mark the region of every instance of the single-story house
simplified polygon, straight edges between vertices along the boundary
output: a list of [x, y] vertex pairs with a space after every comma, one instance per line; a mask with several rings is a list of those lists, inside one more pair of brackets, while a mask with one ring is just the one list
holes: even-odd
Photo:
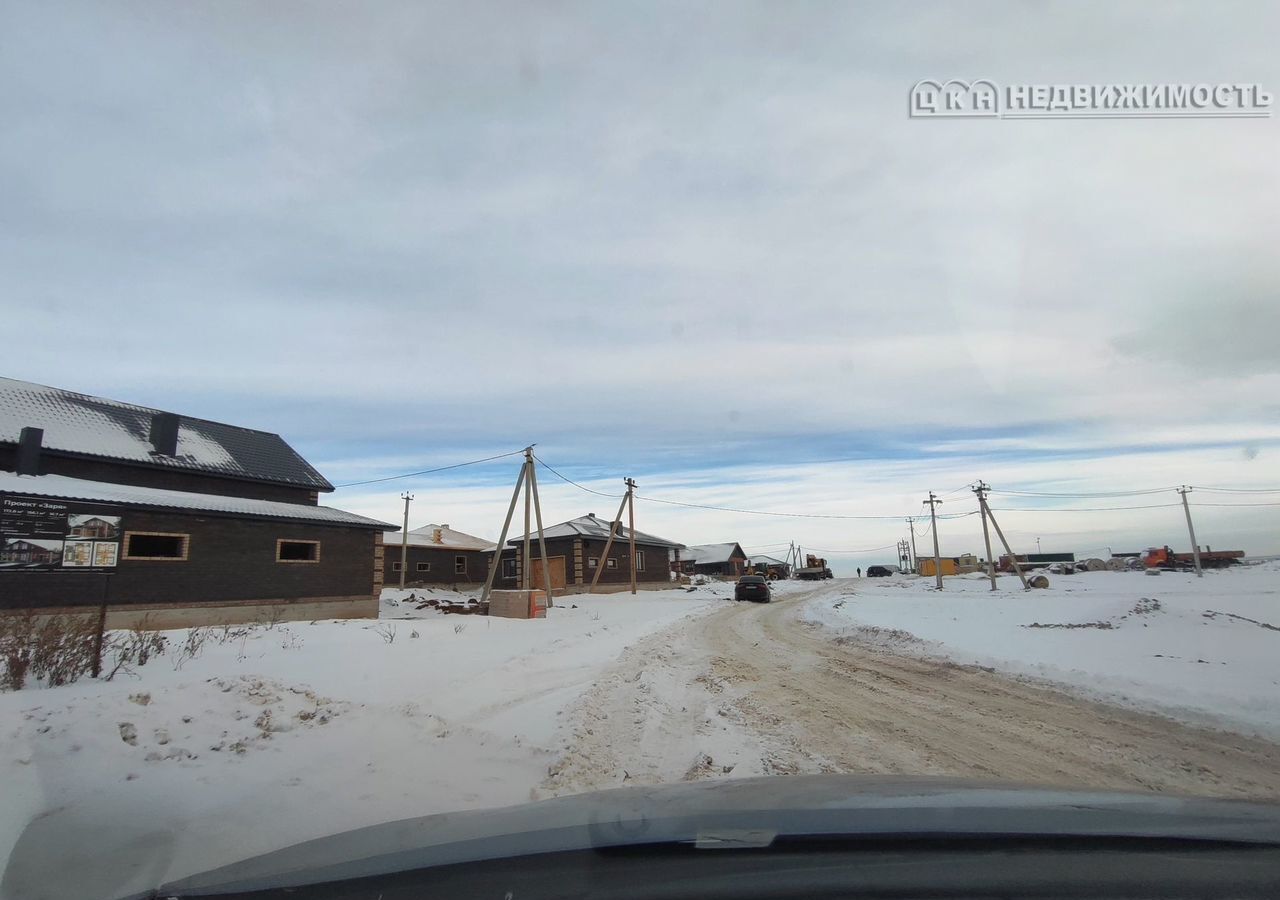
[[407, 588], [431, 585], [447, 586], [453, 589], [464, 590], [483, 584], [496, 547], [494, 542], [453, 529], [447, 524], [430, 524], [404, 533], [390, 532], [384, 533], [384, 585], [394, 587], [400, 584], [402, 555], [406, 556], [404, 582]]
[[156, 628], [259, 620], [376, 616], [383, 571], [383, 533], [394, 526], [346, 511], [318, 505], [318, 496], [334, 487], [278, 435], [11, 379], [0, 378], [0, 531], [5, 559], [0, 564], [0, 612], [89, 612], [107, 604], [109, 627], [126, 627], [144, 617]]
[[[588, 590], [598, 569], [603, 566], [597, 591], [605, 592], [628, 590], [630, 583], [630, 532], [620, 524], [607, 558], [604, 552], [612, 524], [592, 513], [544, 529], [551, 586], [555, 593], [579, 593]], [[671, 586], [672, 561], [677, 561], [685, 545], [636, 530], [635, 534], [636, 554], [636, 576], [638, 589], [664, 589]], [[501, 555], [500, 569], [495, 575], [494, 588], [517, 589], [523, 584], [523, 535], [508, 541]], [[530, 554], [532, 558], [532, 584], [542, 586], [539, 542], [536, 530], [530, 536]]]
[[683, 554], [681, 571], [685, 574], [696, 574], [725, 577], [738, 577], [746, 572], [747, 564], [747, 557], [739, 544], [734, 542], [689, 546]]

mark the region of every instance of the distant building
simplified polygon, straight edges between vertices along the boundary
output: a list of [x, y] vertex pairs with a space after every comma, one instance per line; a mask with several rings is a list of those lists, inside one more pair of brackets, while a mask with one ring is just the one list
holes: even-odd
[[[430, 585], [447, 586], [453, 589], [464, 590], [483, 584], [496, 547], [495, 542], [452, 529], [448, 524], [431, 524], [407, 532], [407, 569], [404, 580], [407, 588]], [[388, 530], [384, 535], [384, 586], [394, 587], [400, 584], [402, 546], [402, 535]]]
[[687, 574], [696, 574], [725, 577], [737, 577], [745, 573], [747, 564], [747, 557], [739, 544], [735, 542], [689, 546], [682, 555], [682, 573]]
[[959, 566], [957, 557], [941, 557], [936, 563], [933, 556], [917, 558], [918, 575], [932, 577], [938, 573], [939, 569], [938, 563], [940, 563], [940, 573], [945, 576], [955, 575], [959, 573]]
[[109, 627], [125, 627], [147, 615], [153, 627], [252, 621], [264, 617], [295, 619], [376, 616], [382, 577], [382, 533], [392, 525], [318, 504], [318, 496], [334, 487], [278, 435], [0, 377], [0, 599], [0, 612], [31, 610], [69, 612], [95, 610], [106, 597]]
[[[612, 524], [592, 513], [544, 529], [552, 588], [560, 593], [578, 593], [586, 590], [602, 566], [598, 590], [610, 592], [629, 589], [631, 566], [629, 532], [625, 526], [619, 525], [608, 555], [603, 554]], [[685, 545], [636, 530], [636, 585], [642, 589], [660, 589], [671, 585], [672, 562], [678, 562]], [[507, 589], [518, 588], [523, 582], [523, 535], [509, 539], [501, 554], [500, 571], [496, 573], [494, 587]], [[531, 582], [535, 587], [543, 584], [538, 537], [536, 531], [530, 536], [532, 561]]]

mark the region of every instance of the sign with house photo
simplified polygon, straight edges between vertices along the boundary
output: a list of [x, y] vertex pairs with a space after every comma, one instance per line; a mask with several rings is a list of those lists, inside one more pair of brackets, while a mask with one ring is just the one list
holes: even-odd
[[104, 505], [2, 493], [0, 497], [0, 571], [15, 571], [113, 568], [118, 563], [121, 534], [121, 517]]

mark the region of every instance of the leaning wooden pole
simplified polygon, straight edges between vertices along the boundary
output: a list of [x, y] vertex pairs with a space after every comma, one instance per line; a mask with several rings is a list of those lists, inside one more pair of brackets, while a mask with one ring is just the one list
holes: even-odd
[[503, 550], [508, 534], [510, 525], [525, 476], [526, 468], [522, 465], [509, 507], [486, 579], [481, 598], [482, 603], [488, 602], [496, 572], [500, 565]]
[[623, 499], [613, 520], [610, 524], [610, 532], [602, 555], [600, 559], [588, 593], [593, 593], [603, 572], [607, 565], [608, 555], [616, 533], [616, 527], [627, 504], [627, 495], [624, 495]]
[[553, 606], [553, 590], [549, 566], [549, 560], [546, 547], [544, 529], [540, 506], [540, 501], [536, 476], [536, 467], [531, 459], [528, 470], [532, 488], [532, 494], [542, 568], [546, 593], [547, 607]]
[[986, 500], [980, 499], [983, 515], [989, 519], [1008, 555], [1012, 566], [1019, 577], [1025, 590], [1030, 590], [1030, 585], [1000, 527], [994, 517]]

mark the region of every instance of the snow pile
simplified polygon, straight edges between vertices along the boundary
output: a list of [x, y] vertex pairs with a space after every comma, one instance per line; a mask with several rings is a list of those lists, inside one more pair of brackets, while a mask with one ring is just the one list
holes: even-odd
[[1207, 572], [1202, 580], [1192, 574], [1166, 573], [1156, 580], [1137, 572], [1096, 572], [1051, 576], [1049, 589], [1024, 592], [1015, 576], [1001, 576], [995, 593], [984, 575], [946, 578], [944, 591], [936, 592], [933, 578], [867, 579], [843, 597], [817, 597], [804, 611], [805, 618], [832, 630], [839, 638], [890, 651], [934, 655], [1054, 682], [1108, 701], [1151, 709], [1191, 722], [1221, 726], [1280, 739], [1280, 565], [1272, 564]]
[[[395, 618], [298, 623], [229, 631], [233, 640], [208, 639], [197, 658], [158, 657], [130, 677], [0, 694], [0, 775], [6, 790], [0, 817], [0, 847], [27, 871], [98, 871], [116, 856], [140, 859], [132, 881], [94, 884], [94, 896], [124, 895], [156, 883], [341, 830], [422, 814], [526, 802], [571, 739], [560, 726], [561, 715], [629, 646], [684, 617], [723, 607], [732, 584], [696, 589], [560, 598], [544, 620], [525, 621], [420, 611], [390, 591], [384, 606]], [[170, 646], [182, 645], [188, 632], [170, 632]], [[437, 591], [432, 595], [465, 600], [467, 596]]]

